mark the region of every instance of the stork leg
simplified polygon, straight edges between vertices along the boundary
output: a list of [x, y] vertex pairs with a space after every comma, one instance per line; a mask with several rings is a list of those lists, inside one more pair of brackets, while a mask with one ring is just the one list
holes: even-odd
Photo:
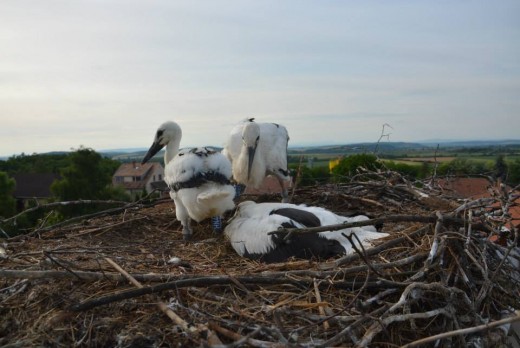
[[237, 184], [234, 185], [235, 191], [235, 195], [234, 200], [238, 200], [238, 199], [243, 192], [245, 192], [246, 188], [246, 185], [237, 183]]
[[285, 186], [284, 183], [283, 177], [279, 175], [275, 175], [278, 180], [280, 184], [281, 188], [282, 203], [289, 203], [290, 201], [289, 194], [288, 196], [288, 191]]
[[182, 203], [176, 196], [171, 194], [172, 198], [174, 199], [176, 211], [176, 216], [177, 218], [181, 223], [183, 227], [182, 233], [183, 235], [183, 239], [186, 241], [190, 240], [192, 236], [191, 222], [191, 218], [190, 218], [185, 206]]
[[182, 234], [183, 232], [183, 237], [184, 241], [188, 241], [191, 240], [192, 236], [191, 221], [190, 217], [189, 219], [188, 217], [187, 221], [181, 221], [182, 225], [183, 225], [183, 229]]
[[222, 233], [222, 220], [221, 216], [215, 216], [211, 218], [211, 222], [213, 230], [214, 233], [218, 234]]

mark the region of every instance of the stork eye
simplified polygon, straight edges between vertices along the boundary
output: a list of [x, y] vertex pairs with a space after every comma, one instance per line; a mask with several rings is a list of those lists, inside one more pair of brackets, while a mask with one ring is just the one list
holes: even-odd
[[158, 130], [157, 133], [157, 138], [161, 137], [163, 135], [164, 131], [165, 130]]

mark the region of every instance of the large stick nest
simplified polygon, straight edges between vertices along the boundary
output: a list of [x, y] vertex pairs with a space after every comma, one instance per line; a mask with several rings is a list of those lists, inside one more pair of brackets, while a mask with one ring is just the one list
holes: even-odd
[[[392, 347], [437, 342], [438, 346], [495, 346], [506, 342], [507, 326], [500, 323], [517, 321], [520, 305], [518, 231], [513, 228], [506, 236], [501, 229], [511, 221], [507, 211], [516, 197], [513, 192], [497, 189], [491, 200], [461, 202], [426, 187], [422, 188], [423, 195], [395, 173], [382, 173], [342, 184], [296, 189], [292, 202], [325, 207], [339, 214], [360, 210], [384, 222], [383, 230], [391, 235], [369, 249], [341, 258], [326, 260], [297, 260], [267, 265], [239, 257], [223, 237], [213, 235], [208, 221], [194, 226], [194, 241], [186, 244], [182, 241], [181, 226], [174, 218], [174, 204], [169, 200], [159, 200], [147, 205], [137, 204], [99, 216], [51, 229], [40, 229], [27, 236], [4, 239], [0, 255], [0, 346], [18, 347], [33, 346], [101, 346], [105, 347], [234, 346], [243, 345], [265, 347], [300, 346], [323, 346]], [[279, 196], [241, 197], [258, 201], [279, 201]], [[144, 285], [139, 289], [119, 272], [127, 272]], [[159, 309], [158, 302], [166, 303], [168, 309]], [[117, 272], [114, 263], [123, 269]]]

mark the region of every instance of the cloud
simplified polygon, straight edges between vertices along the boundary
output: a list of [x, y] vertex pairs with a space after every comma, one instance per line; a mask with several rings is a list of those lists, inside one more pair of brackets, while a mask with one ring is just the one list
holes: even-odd
[[486, 2], [410, 1], [333, 1], [317, 3], [313, 1], [122, 1], [6, 1], [0, 4], [2, 58], [0, 62], [0, 114], [2, 118], [0, 155], [24, 152], [41, 152], [84, 145], [97, 149], [148, 146], [156, 127], [166, 119], [178, 120], [185, 129], [183, 145], [222, 144], [233, 125], [244, 117], [287, 124], [293, 143], [315, 142], [370, 141], [377, 139], [383, 122], [395, 126], [392, 140], [413, 141], [425, 138], [496, 137], [517, 137], [520, 83], [520, 47], [517, 42], [520, 28], [516, 15], [520, 9], [518, 1]]

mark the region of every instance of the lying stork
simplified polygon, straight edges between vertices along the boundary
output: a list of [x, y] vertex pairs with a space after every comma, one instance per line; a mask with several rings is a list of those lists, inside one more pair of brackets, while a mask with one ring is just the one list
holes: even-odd
[[358, 238], [350, 238], [360, 250], [359, 240], [364, 247], [369, 247], [372, 240], [384, 237], [389, 234], [377, 232], [374, 226], [355, 227], [329, 232], [294, 234], [284, 241], [285, 234], [268, 234], [280, 228], [298, 228], [323, 226], [358, 221], [366, 221], [368, 217], [361, 215], [350, 217], [339, 216], [321, 207], [298, 205], [283, 203], [257, 203], [250, 201], [245, 201], [238, 205], [236, 213], [224, 230], [225, 235], [229, 239], [234, 250], [241, 256], [265, 262], [282, 262], [291, 257], [302, 259], [308, 259], [312, 258], [325, 259], [338, 255], [349, 254], [354, 251], [350, 241], [343, 234], [350, 237], [354, 233]]
[[175, 203], [177, 219], [181, 221], [183, 228], [183, 238], [188, 241], [192, 235], [190, 223], [190, 218], [198, 222], [210, 217], [218, 217], [226, 211], [233, 209], [235, 205], [233, 199], [236, 191], [230, 181], [232, 175], [231, 164], [224, 155], [207, 147], [179, 150], [180, 141], [182, 136], [181, 128], [177, 123], [169, 121], [161, 125], [158, 129], [153, 143], [141, 163], [145, 163], [164, 147], [166, 147], [164, 156], [165, 168], [165, 175], [164, 179], [170, 189], [170, 195]]
[[287, 149], [289, 138], [288, 133], [285, 127], [281, 125], [273, 123], [260, 123], [254, 122], [254, 117], [243, 121], [234, 127], [224, 148], [223, 152], [232, 163], [233, 178], [238, 184], [258, 188], [262, 183], [264, 179], [267, 175], [274, 175], [278, 180], [282, 190], [282, 202], [289, 202], [287, 190], [284, 185], [284, 181], [289, 180], [289, 174], [287, 166]]

